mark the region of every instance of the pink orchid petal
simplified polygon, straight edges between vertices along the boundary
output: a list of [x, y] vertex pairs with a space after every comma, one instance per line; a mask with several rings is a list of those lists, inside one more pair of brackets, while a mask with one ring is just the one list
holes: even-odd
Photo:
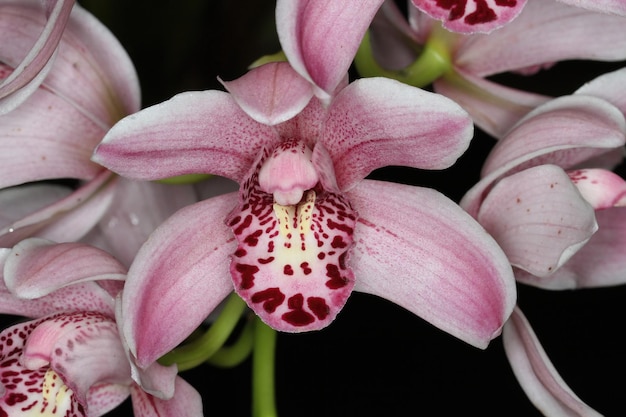
[[626, 16], [626, 1], [622, 0], [604, 0], [600, 1], [594, 0], [557, 0], [562, 3], [567, 4], [578, 7], [584, 8], [592, 11], [599, 12], [617, 14], [617, 15]]
[[4, 278], [7, 286], [17, 297], [29, 299], [40, 298], [68, 285], [85, 281], [108, 280], [124, 280], [126, 276], [126, 268], [110, 255], [102, 250], [81, 243], [62, 243], [58, 244], [44, 239], [33, 238], [25, 240], [14, 246], [4, 265]]
[[38, 325], [46, 319], [17, 324], [6, 329], [0, 333], [0, 371], [4, 377], [0, 388], [0, 408], [6, 416], [23, 416], [25, 410], [36, 410], [39, 415], [65, 415], [69, 417], [85, 417], [85, 413], [78, 411], [85, 405], [79, 403], [76, 397], [53, 370], [46, 366], [38, 369], [29, 369], [23, 365], [22, 356], [25, 343], [31, 332]]
[[177, 210], [197, 201], [196, 193], [192, 185], [174, 185], [134, 181], [120, 178], [115, 189], [115, 194], [108, 209], [101, 218], [97, 227], [92, 235], [87, 237], [87, 241], [97, 236], [107, 250], [125, 265], [130, 265], [140, 247], [158, 226]]
[[40, 88], [22, 105], [7, 115], [0, 116], [0, 188], [35, 181], [62, 178], [91, 179], [103, 169], [89, 160], [93, 150], [104, 134], [104, 130], [90, 121], [79, 111], [62, 99], [46, 90]]
[[275, 130], [252, 119], [238, 106], [230, 94], [218, 91], [182, 93], [163, 103], [150, 107], [122, 120], [111, 129], [97, 148], [93, 157], [94, 161], [128, 178], [152, 180], [196, 173], [209, 173], [223, 176], [238, 181], [245, 175], [263, 147], [278, 140]]
[[495, 239], [505, 252], [511, 264], [539, 277], [547, 278], [561, 266], [586, 243], [597, 229], [594, 210], [580, 194], [567, 175], [562, 169], [553, 165], [541, 165], [506, 177], [499, 181], [484, 200], [477, 215], [477, 220]]
[[122, 46], [112, 33], [101, 22], [88, 12], [77, 5], [75, 6], [60, 44], [58, 55], [52, 70], [44, 82], [45, 87], [66, 100], [100, 126], [107, 128], [126, 115], [140, 110], [140, 95], [139, 82], [132, 61]]
[[523, 11], [514, 21], [499, 30], [496, 36], [476, 35], [463, 44], [456, 54], [455, 64], [465, 71], [480, 76], [485, 76], [560, 61], [576, 59], [586, 59], [602, 61], [618, 61], [626, 58], [626, 33], [623, 29], [623, 17], [591, 12], [580, 8], [570, 7], [556, 1], [540, 1], [528, 1]]
[[292, 69], [288, 63], [282, 62], [274, 62], [255, 68], [236, 80], [222, 83], [240, 107], [253, 119], [260, 123], [267, 125], [274, 125], [285, 121], [300, 113], [313, 96], [313, 90], [311, 84]]
[[365, 180], [348, 193], [351, 202], [360, 214], [354, 235], [356, 244], [347, 263], [354, 269], [356, 280], [355, 291], [370, 293], [387, 299], [407, 309], [445, 331], [477, 347], [485, 348], [491, 339], [496, 337], [514, 306], [516, 293], [514, 279], [507, 259], [493, 239], [472, 219], [455, 204], [434, 190], [389, 183]]
[[610, 103], [598, 98], [579, 95], [572, 95], [558, 98], [550, 101], [531, 112], [510, 131], [505, 139], [498, 142], [484, 163], [482, 170], [483, 176], [513, 164], [528, 164], [551, 163], [556, 164], [566, 169], [576, 165], [587, 159], [613, 148], [622, 147], [626, 141], [626, 122], [622, 113]]
[[[0, 14], [12, 16], [1, 21], [0, 30], [3, 39], [13, 40], [2, 47], [0, 61], [10, 65], [16, 69], [8, 77], [0, 82], [0, 115], [15, 108], [33, 92], [43, 80], [51, 67], [49, 63], [57, 48], [74, 4], [74, 0], [47, 0], [45, 3], [47, 23], [43, 18], [39, 21], [38, 17], [41, 13], [39, 2], [31, 1], [23, 1], [19, 6], [9, 3], [0, 6]], [[31, 48], [25, 57], [20, 56], [23, 51]], [[19, 94], [24, 87], [27, 94]], [[21, 43], [26, 41], [26, 47]]]
[[130, 394], [130, 387], [127, 385], [104, 383], [97, 383], [92, 385], [87, 394], [87, 402], [90, 415], [98, 416], [102, 416], [119, 406]]
[[[139, 252], [129, 271], [122, 299], [122, 326], [124, 337], [139, 367], [144, 368], [184, 340], [233, 289], [229, 268], [229, 257], [237, 248], [231, 231], [224, 223], [226, 216], [237, 204], [237, 195], [232, 193], [200, 202], [180, 210], [159, 227]], [[184, 294], [184, 303], [180, 300]]]
[[580, 250], [548, 280], [543, 280], [520, 271], [516, 275], [516, 280], [527, 284], [549, 289], [568, 289], [612, 286], [626, 283], [626, 237], [626, 208], [620, 207], [596, 211], [596, 217], [599, 227], [598, 231], [594, 234], [584, 247]]
[[571, 415], [597, 417], [602, 416], [586, 404], [572, 391], [555, 369], [527, 320], [520, 309], [516, 307], [503, 329], [503, 342], [506, 354], [514, 373], [529, 399], [545, 415]]
[[153, 397], [137, 387], [132, 387], [131, 392], [134, 415], [137, 417], [196, 417], [202, 415], [202, 399], [196, 389], [179, 377], [175, 378], [175, 394], [171, 399], [165, 400]]
[[0, 231], [0, 246], [11, 247], [21, 240], [32, 236], [36, 236], [59, 242], [76, 241], [83, 237], [100, 219], [109, 206], [113, 196], [117, 179], [111, 172], [103, 171], [100, 175], [71, 194], [55, 203], [41, 209], [3, 227]]
[[316, 95], [322, 97], [331, 95], [344, 77], [350, 66], [366, 30], [383, 0], [364, 0], [340, 2], [333, 1], [289, 0], [278, 0], [276, 7], [276, 22], [279, 39], [284, 52], [290, 63], [297, 72], [323, 90]]
[[127, 385], [131, 383], [130, 367], [122, 346], [115, 321], [109, 317], [94, 312], [79, 312], [70, 314], [63, 314], [46, 320], [34, 328], [26, 342], [22, 359], [25, 367], [33, 369], [49, 366], [59, 374], [65, 383], [74, 393], [81, 404], [87, 404], [87, 396], [91, 386], [99, 382], [107, 382]]
[[449, 1], [433, 0], [412, 0], [412, 3], [421, 10], [434, 18], [443, 22], [443, 27], [451, 31], [465, 34], [480, 33], [488, 33], [503, 26], [508, 24], [519, 15], [526, 3], [526, 0], [511, 0], [507, 1], [489, 0], [474, 0], [470, 1], [464, 0]]
[[604, 99], [620, 109], [622, 113], [626, 114], [626, 67], [619, 70], [604, 74], [587, 83], [577, 90], [574, 94], [581, 94], [588, 95]]
[[621, 207], [626, 206], [626, 181], [614, 173], [610, 171], [599, 169], [584, 169], [573, 171], [568, 173], [570, 178], [584, 198], [597, 210], [615, 207]]
[[466, 112], [454, 102], [444, 97], [385, 78], [369, 78], [353, 82], [335, 97], [330, 107], [321, 140], [334, 161], [338, 184], [341, 190], [349, 189], [375, 169], [390, 165], [399, 165], [427, 169], [441, 169], [451, 166], [467, 148], [473, 133], [473, 125]]
[[471, 116], [477, 126], [496, 138], [502, 138], [509, 129], [531, 110], [549, 100], [548, 97], [503, 86], [493, 82], [457, 69], [455, 78], [444, 77], [434, 82], [434, 88], [436, 92], [452, 99], [464, 108]]

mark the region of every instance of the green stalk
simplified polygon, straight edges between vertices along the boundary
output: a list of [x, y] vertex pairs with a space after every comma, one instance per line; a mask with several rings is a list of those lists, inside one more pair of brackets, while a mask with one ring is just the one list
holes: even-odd
[[160, 363], [165, 366], [177, 363], [179, 371], [191, 369], [203, 363], [222, 347], [234, 329], [246, 307], [245, 302], [237, 295], [233, 293], [228, 299], [222, 311], [217, 319], [205, 333], [197, 339], [183, 346], [176, 348], [159, 359]]
[[253, 417], [277, 417], [275, 401], [275, 382], [274, 378], [275, 364], [275, 349], [277, 336], [275, 331], [271, 328], [263, 323], [258, 317], [255, 317], [256, 324], [255, 327], [252, 373], [253, 392], [252, 411]]
[[208, 364], [219, 367], [226, 368], [237, 366], [247, 358], [252, 351], [254, 339], [254, 320], [248, 320], [240, 335], [236, 342], [229, 346], [224, 346], [206, 361]]

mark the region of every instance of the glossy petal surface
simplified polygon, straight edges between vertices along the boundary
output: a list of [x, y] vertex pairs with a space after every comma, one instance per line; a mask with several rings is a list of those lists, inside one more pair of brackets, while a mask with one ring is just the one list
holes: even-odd
[[355, 235], [356, 242], [348, 262], [356, 276], [355, 290], [380, 296], [400, 305], [445, 331], [477, 347], [485, 348], [491, 339], [496, 337], [514, 306], [516, 292], [512, 272], [504, 253], [483, 229], [454, 203], [433, 190], [402, 185], [365, 180], [347, 194], [359, 214]]

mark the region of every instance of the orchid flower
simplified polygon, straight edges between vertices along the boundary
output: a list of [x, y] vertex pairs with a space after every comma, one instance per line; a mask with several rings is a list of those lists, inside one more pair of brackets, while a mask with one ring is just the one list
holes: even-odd
[[[126, 275], [125, 267], [104, 251], [84, 244], [76, 243], [55, 244], [44, 239], [32, 238], [21, 242], [13, 248], [0, 250], [2, 269], [0, 284], [0, 312], [31, 317], [35, 319], [6, 328], [0, 334], [0, 371], [3, 376], [0, 388], [0, 415], [30, 416], [35, 409], [38, 415], [56, 415], [98, 417], [116, 407], [130, 395], [136, 416], [183, 416], [196, 417], [202, 415], [202, 405], [200, 395], [176, 373], [175, 367], [163, 367], [156, 364], [148, 371], [135, 373], [119, 333], [115, 317], [115, 298]], [[140, 380], [144, 385], [140, 386], [133, 378]]]
[[[470, 1], [464, 0], [449, 1], [435, 0], [411, 0], [415, 6], [435, 19], [441, 20], [444, 28], [451, 31], [467, 34], [482, 33], [489, 33], [510, 23], [520, 14], [526, 5], [527, 0], [474, 0]], [[608, 13], [626, 16], [626, 1], [622, 0], [595, 1], [591, 0], [557, 0], [563, 3], [597, 12]]]
[[494, 75], [509, 72], [529, 74], [550, 66], [560, 61], [582, 59], [600, 61], [620, 61], [626, 59], [626, 33], [623, 29], [625, 17], [592, 12], [553, 1], [529, 0], [518, 18], [493, 34], [460, 35], [448, 32], [431, 18], [410, 5], [408, 23], [392, 1], [385, 2], [376, 16], [354, 61], [361, 76], [386, 76], [420, 87], [433, 83], [434, 90], [453, 99], [469, 112], [478, 127], [499, 139], [525, 114], [552, 97], [508, 87], [486, 78]]
[[626, 135], [624, 90], [626, 70], [620, 70], [600, 77], [578, 90], [575, 94], [555, 99], [539, 107], [522, 119], [493, 149], [483, 166], [482, 179], [462, 198], [461, 205], [496, 238], [516, 268], [516, 278], [522, 282], [546, 288], [572, 288], [593, 286], [614, 285], [626, 281], [626, 265], [624, 231], [626, 218], [624, 209], [626, 186], [623, 180], [609, 170], [622, 160]]
[[455, 204], [434, 190], [362, 179], [375, 168], [393, 164], [433, 169], [448, 167], [465, 150], [472, 133], [472, 124], [465, 112], [448, 99], [387, 79], [361, 79], [338, 91], [326, 107], [314, 94], [315, 88], [284, 62], [259, 66], [237, 80], [223, 83], [228, 91], [186, 92], [118, 122], [95, 151], [94, 160], [125, 176], [146, 180], [198, 172], [213, 173], [239, 181], [241, 191], [205, 200], [180, 210], [155, 231], [132, 263], [122, 300], [123, 334], [139, 367], [146, 367], [177, 345], [234, 289], [267, 324], [277, 330], [295, 332], [320, 329], [328, 325], [341, 310], [352, 290], [374, 294], [392, 301], [467, 342], [483, 349], [498, 333], [511, 310], [516, 295], [509, 265], [490, 237]]
[[[139, 184], [122, 179], [90, 160], [93, 150], [109, 128], [120, 118], [140, 109], [140, 92], [135, 70], [127, 54], [111, 33], [89, 13], [76, 5], [73, 9], [59, 43], [56, 58], [42, 84], [29, 95], [22, 104], [0, 118], [0, 207], [2, 214], [0, 221], [0, 246], [9, 247], [28, 236], [39, 236], [58, 241], [75, 241], [81, 239], [100, 222], [100, 238], [105, 235], [107, 244], [128, 265], [138, 247], [157, 224], [181, 206], [196, 201], [192, 188], [168, 186], [161, 184]], [[0, 1], [0, 30], [3, 39], [11, 39], [0, 46], [1, 66], [11, 76], [19, 66], [18, 57], [26, 46], [35, 43], [47, 21], [36, 0], [19, 1]], [[73, 179], [79, 184], [77, 189], [43, 181]], [[50, 37], [59, 31], [45, 29]]]

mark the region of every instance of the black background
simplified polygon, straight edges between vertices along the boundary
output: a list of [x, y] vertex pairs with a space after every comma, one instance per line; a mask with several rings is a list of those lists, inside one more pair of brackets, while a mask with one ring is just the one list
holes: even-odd
[[[406, 311], [382, 299], [355, 293], [333, 324], [323, 331], [297, 335], [279, 334], [277, 349], [277, 407], [280, 416], [390, 416], [427, 415], [535, 416], [540, 414], [527, 399], [511, 372], [499, 337], [483, 352], [446, 334]], [[145, 0], [91, 0], [81, 2], [107, 25], [120, 40], [135, 63], [141, 81], [144, 107], [162, 101], [181, 91], [190, 90], [221, 89], [216, 76], [229, 80], [242, 75], [250, 63], [262, 55], [279, 51], [274, 24], [274, 1], [182, 0], [157, 2]], [[624, 414], [626, 407], [623, 403], [626, 345], [622, 338], [626, 287], [554, 292], [519, 285], [519, 302], [562, 377], [581, 398], [607, 416]], [[203, 394], [206, 416], [250, 416], [251, 369], [248, 361], [228, 371], [206, 365], [181, 374]], [[386, 168], [372, 174], [377, 178], [436, 188], [456, 201], [478, 180], [478, 170], [494, 141], [478, 131], [470, 149], [455, 166], [440, 173], [401, 168]], [[592, 64], [567, 61], [528, 80], [517, 76], [500, 77], [501, 81], [516, 85], [523, 84], [553, 95], [570, 93], [586, 81], [605, 71], [619, 68], [622, 64]], [[128, 401], [111, 416], [132, 415]]]

